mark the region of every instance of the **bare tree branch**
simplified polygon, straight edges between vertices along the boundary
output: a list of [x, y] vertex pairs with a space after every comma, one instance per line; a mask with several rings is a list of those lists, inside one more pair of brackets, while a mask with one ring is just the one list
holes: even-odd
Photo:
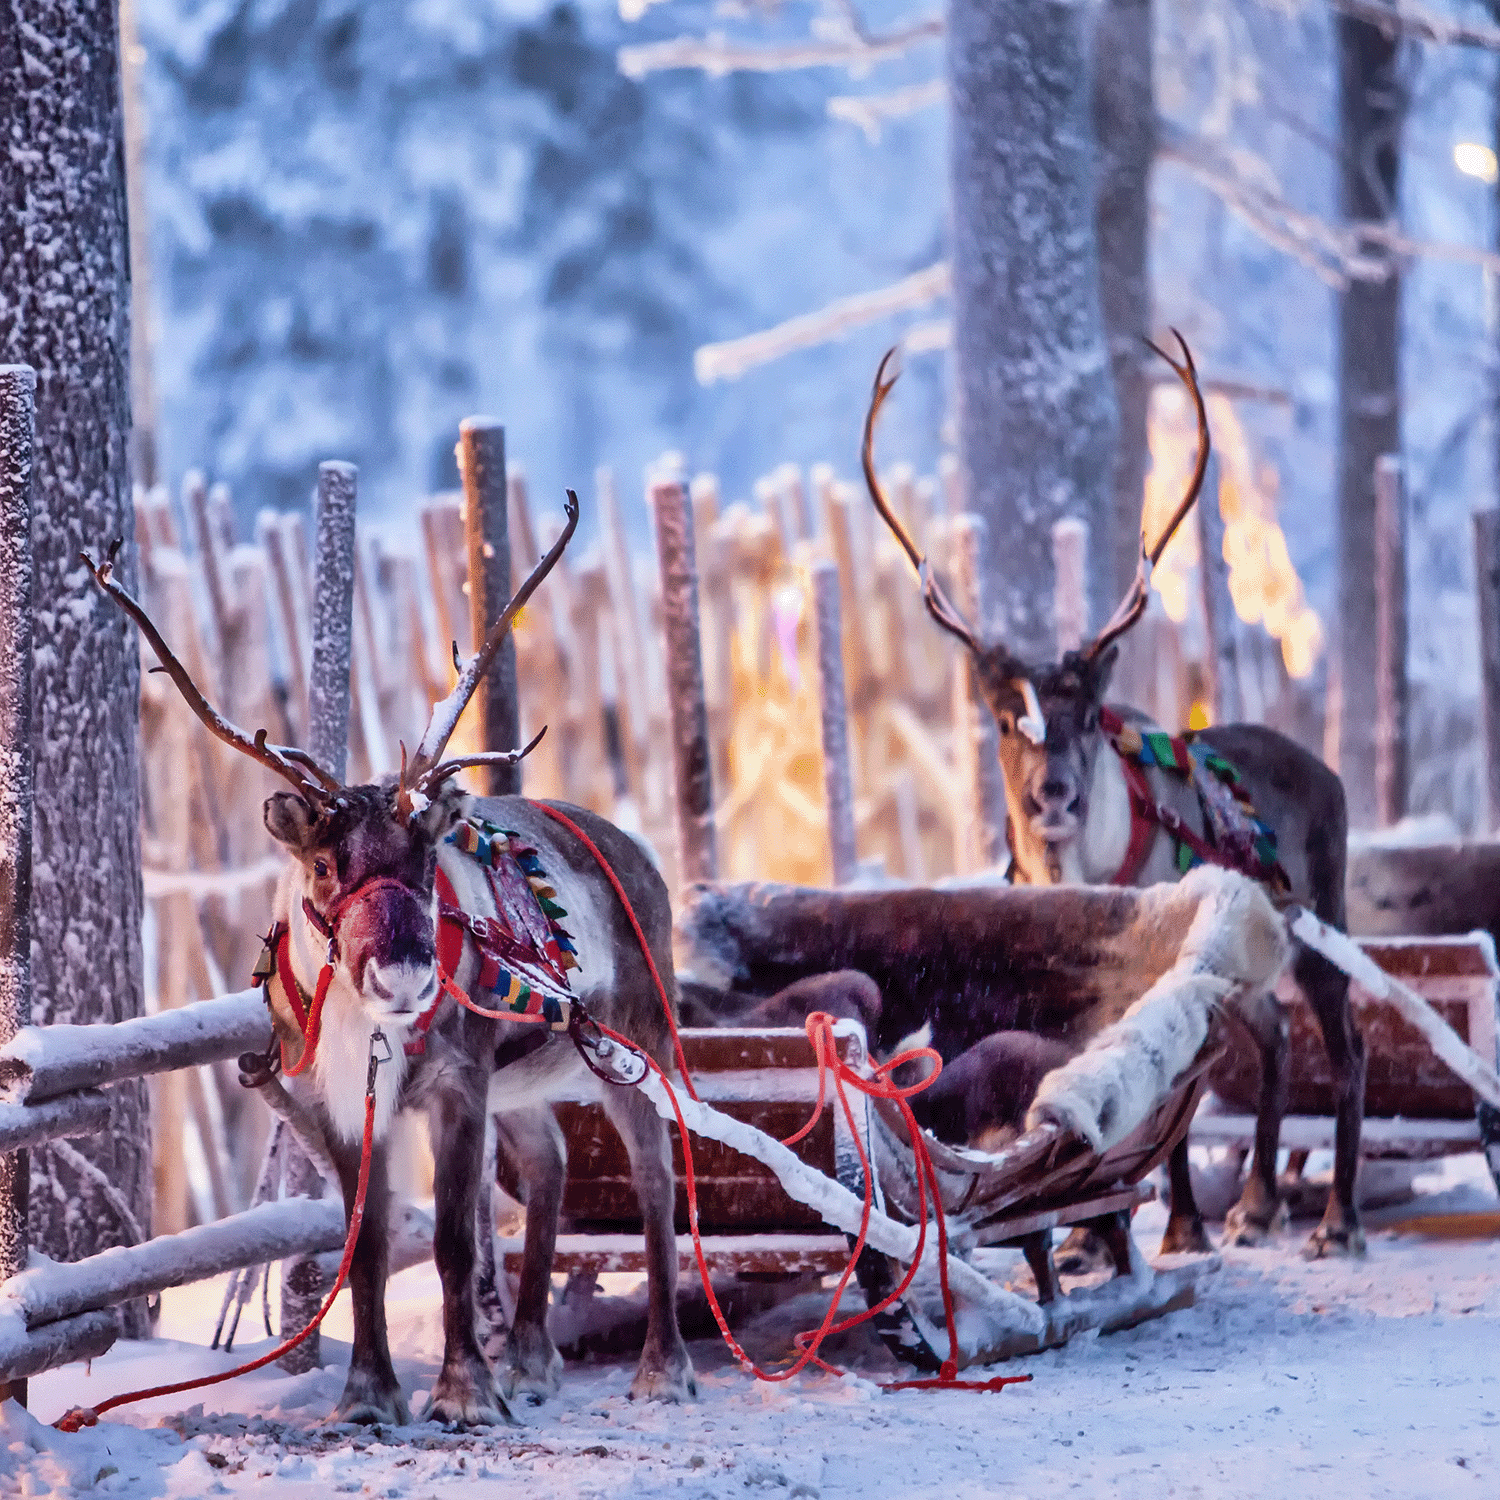
[[1500, 253], [1471, 246], [1411, 239], [1396, 224], [1356, 221], [1336, 225], [1286, 204], [1264, 164], [1245, 152], [1228, 152], [1218, 145], [1194, 136], [1168, 121], [1160, 121], [1159, 158], [1182, 165], [1243, 218], [1267, 242], [1298, 259], [1334, 289], [1343, 289], [1352, 281], [1382, 282], [1396, 271], [1401, 261], [1423, 258], [1470, 264], [1500, 272]]
[[945, 260], [890, 286], [837, 300], [821, 310], [795, 317], [770, 329], [733, 340], [701, 346], [694, 355], [695, 374], [702, 385], [737, 378], [747, 371], [800, 349], [817, 346], [893, 314], [918, 308], [948, 293], [950, 286], [950, 268]]
[[830, 118], [844, 120], [859, 127], [872, 144], [880, 141], [883, 121], [906, 117], [923, 109], [945, 102], [948, 94], [946, 81], [942, 77], [881, 94], [831, 97], [827, 102], [827, 112]]
[[715, 32], [705, 37], [684, 37], [619, 49], [617, 60], [621, 74], [638, 81], [651, 72], [695, 67], [718, 77], [734, 71], [776, 72], [817, 67], [842, 67], [858, 74], [874, 63], [903, 54], [919, 44], [942, 36], [945, 22], [937, 16], [890, 33], [865, 36], [852, 29], [835, 37], [763, 47], [744, 45]]
[[1500, 52], [1500, 27], [1464, 23], [1405, 0], [1327, 0], [1332, 9], [1378, 27], [1388, 36], [1402, 35], [1441, 44], [1465, 46]]

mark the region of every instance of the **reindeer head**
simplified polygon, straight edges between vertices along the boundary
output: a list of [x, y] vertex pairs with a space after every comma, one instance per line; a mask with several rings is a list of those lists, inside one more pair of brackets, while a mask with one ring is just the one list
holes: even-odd
[[252, 737], [222, 717], [202, 695], [138, 601], [113, 580], [113, 564], [120, 544], [116, 541], [102, 565], [83, 557], [97, 585], [136, 622], [166, 672], [210, 733], [290, 781], [294, 790], [274, 793], [263, 806], [264, 826], [295, 859], [282, 888], [294, 936], [331, 966], [338, 993], [358, 1001], [375, 1024], [411, 1022], [437, 994], [435, 871], [439, 844], [459, 817], [462, 797], [450, 780], [464, 766], [517, 762], [535, 746], [541, 734], [520, 750], [443, 759], [443, 752], [461, 714], [495, 658], [515, 616], [560, 557], [578, 524], [578, 498], [569, 490], [566, 527], [499, 616], [475, 656], [463, 664], [453, 650], [459, 679], [450, 694], [435, 706], [414, 756], [409, 761], [403, 744], [401, 774], [372, 785], [345, 786], [304, 750], [268, 744], [264, 729]]
[[1195, 501], [1204, 480], [1210, 446], [1206, 412], [1191, 354], [1179, 333], [1180, 363], [1153, 344], [1148, 345], [1172, 366], [1192, 396], [1197, 413], [1199, 448], [1193, 477], [1168, 526], [1149, 551], [1143, 534], [1136, 580], [1106, 626], [1093, 641], [1054, 664], [1034, 665], [1021, 661], [1001, 642], [985, 642], [948, 598], [926, 560], [883, 494], [874, 466], [873, 439], [876, 418], [897, 377], [889, 352], [878, 370], [864, 429], [862, 463], [871, 499], [916, 568], [928, 611], [937, 623], [969, 647], [977, 684], [996, 722], [1013, 851], [1022, 877], [1035, 884], [1077, 877], [1076, 848], [1089, 817], [1089, 795], [1103, 739], [1099, 719], [1121, 637], [1146, 611], [1152, 568]]

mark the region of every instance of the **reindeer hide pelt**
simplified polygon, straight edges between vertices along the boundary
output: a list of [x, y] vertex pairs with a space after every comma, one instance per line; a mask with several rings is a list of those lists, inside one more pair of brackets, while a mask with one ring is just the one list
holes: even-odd
[[1093, 1037], [1079, 1055], [1044, 1077], [1026, 1120], [1027, 1128], [1054, 1121], [1089, 1143], [1096, 1150], [1106, 1150], [1129, 1135], [1191, 1063], [1205, 1042], [1216, 1009], [1263, 1004], [1291, 953], [1283, 922], [1260, 886], [1237, 873], [1206, 866], [1192, 871], [1178, 884], [1156, 886], [1140, 893], [1136, 938], [1145, 949], [1186, 930], [1176, 945], [1176, 959], [1120, 1017]]

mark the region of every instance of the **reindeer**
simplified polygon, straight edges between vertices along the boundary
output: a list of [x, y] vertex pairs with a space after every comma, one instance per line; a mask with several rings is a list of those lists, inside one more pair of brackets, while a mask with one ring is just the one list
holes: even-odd
[[[350, 1270], [355, 1342], [335, 1420], [403, 1424], [409, 1416], [388, 1348], [384, 1306], [388, 1261], [387, 1145], [392, 1117], [403, 1108], [426, 1109], [436, 1170], [434, 1257], [443, 1286], [444, 1359], [424, 1416], [465, 1426], [513, 1420], [504, 1398], [521, 1391], [540, 1399], [557, 1391], [562, 1361], [545, 1327], [567, 1147], [547, 1101], [593, 1087], [627, 1148], [645, 1229], [649, 1285], [649, 1327], [631, 1395], [677, 1402], [695, 1393], [694, 1371], [677, 1322], [674, 1181], [666, 1126], [636, 1089], [599, 1087], [607, 1047], [581, 1015], [618, 1029], [666, 1066], [670, 1059], [669, 1024], [641, 947], [601, 862], [543, 808], [557, 809], [592, 841], [621, 884], [675, 1010], [669, 893], [642, 845], [597, 815], [569, 804], [466, 796], [451, 781], [462, 767], [516, 760], [524, 751], [443, 758], [444, 747], [518, 612], [560, 557], [578, 522], [577, 498], [569, 491], [566, 528], [500, 615], [447, 698], [437, 704], [411, 761], [403, 748], [401, 775], [368, 785], [345, 786], [301, 749], [269, 744], [227, 722], [203, 697], [139, 603], [111, 577], [116, 545], [102, 566], [84, 558], [98, 586], [134, 621], [193, 711], [214, 735], [292, 784], [264, 803], [264, 825], [290, 856], [274, 905], [303, 1002], [326, 990], [309, 1078], [313, 1100], [351, 1212], [360, 1164], [368, 1057], [373, 1070], [377, 1036], [389, 1035], [391, 1060], [375, 1073], [376, 1121], [366, 1210]], [[533, 846], [568, 920], [580, 957], [570, 1033], [484, 1018], [456, 1001], [480, 980], [481, 956], [470, 928], [455, 973], [440, 972], [438, 871], [451, 883], [467, 922], [498, 916], [491, 884], [474, 862], [444, 839], [461, 819], [478, 814]], [[515, 1311], [502, 1357], [504, 1394], [498, 1390], [475, 1327], [475, 1226], [488, 1116], [494, 1113], [527, 1189], [526, 1239]]]
[[[1152, 569], [1203, 485], [1210, 448], [1206, 411], [1190, 352], [1179, 334], [1182, 362], [1150, 344], [1181, 378], [1197, 409], [1198, 455], [1192, 478], [1169, 524], [1149, 552], [1144, 538], [1134, 583], [1105, 627], [1092, 641], [1051, 664], [1029, 664], [974, 629], [952, 603], [920, 550], [885, 498], [874, 467], [873, 448], [876, 419], [896, 380], [888, 352], [877, 373], [863, 432], [862, 465], [871, 499], [918, 572], [927, 610], [937, 624], [967, 646], [978, 687], [995, 720], [1006, 797], [1013, 880], [1029, 884], [1088, 883], [1138, 885], [1178, 879], [1177, 838], [1207, 842], [1204, 811], [1192, 784], [1154, 767], [1134, 779], [1100, 720], [1112, 711], [1123, 724], [1149, 725], [1145, 715], [1127, 708], [1110, 710], [1104, 701], [1121, 639], [1147, 607]], [[1343, 928], [1347, 814], [1338, 776], [1291, 740], [1260, 725], [1234, 724], [1206, 729], [1197, 737], [1236, 768], [1259, 816], [1275, 831], [1278, 857], [1292, 896], [1335, 927]], [[1310, 949], [1298, 948], [1292, 971], [1319, 1020], [1338, 1098], [1334, 1179], [1324, 1218], [1304, 1249], [1308, 1257], [1364, 1252], [1355, 1188], [1364, 1100], [1365, 1052], [1350, 1010], [1347, 977]], [[1278, 1006], [1268, 1005], [1261, 1021], [1249, 1023], [1262, 1062], [1254, 1161], [1240, 1199], [1225, 1222], [1231, 1244], [1257, 1244], [1285, 1220], [1274, 1171], [1287, 1094], [1287, 1023]], [[1170, 1158], [1171, 1215], [1162, 1246], [1163, 1252], [1211, 1248], [1194, 1200], [1185, 1139]]]

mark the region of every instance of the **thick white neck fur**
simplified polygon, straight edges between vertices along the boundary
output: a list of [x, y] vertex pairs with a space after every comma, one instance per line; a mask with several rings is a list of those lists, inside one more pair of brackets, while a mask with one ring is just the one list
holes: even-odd
[[[363, 1135], [370, 1036], [374, 1026], [342, 963], [338, 965], [326, 996], [311, 1079], [333, 1127], [345, 1140], [359, 1141]], [[292, 860], [278, 887], [276, 909], [279, 919], [288, 923], [291, 935], [291, 960], [294, 974], [307, 995], [313, 995], [327, 954], [327, 940], [311, 926], [301, 906], [306, 887], [305, 872]], [[409, 1062], [404, 1050], [411, 1023], [380, 1022], [393, 1055], [376, 1073], [375, 1138], [382, 1139], [388, 1133]]]
[[1106, 739], [1098, 749], [1090, 779], [1087, 819], [1079, 835], [1051, 853], [1058, 865], [1055, 876], [1048, 867], [1049, 850], [1025, 828], [1023, 810], [1012, 804], [1010, 811], [1016, 833], [1017, 872], [1030, 884], [1106, 884], [1112, 882], [1128, 852], [1131, 829], [1131, 812], [1128, 785], [1115, 748]]

